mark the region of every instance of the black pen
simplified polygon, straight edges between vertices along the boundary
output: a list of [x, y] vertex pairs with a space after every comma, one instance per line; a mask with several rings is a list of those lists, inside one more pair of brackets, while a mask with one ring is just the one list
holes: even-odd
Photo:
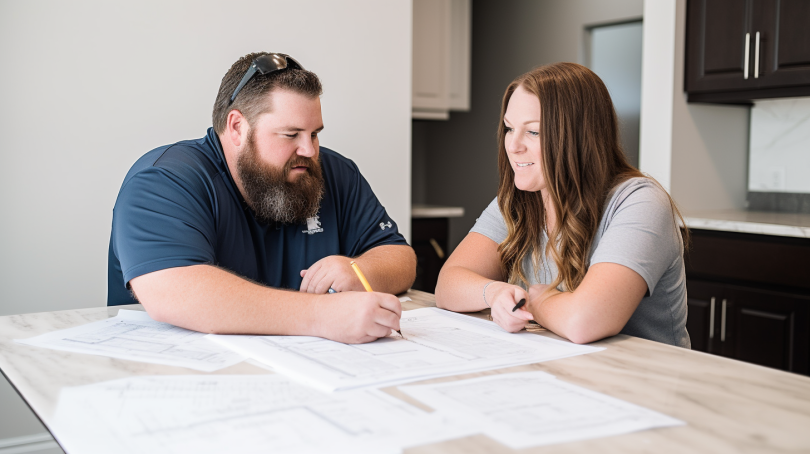
[[526, 300], [527, 299], [523, 298], [516, 304], [512, 310], [512, 312], [514, 312], [518, 309], [524, 306], [526, 302]]

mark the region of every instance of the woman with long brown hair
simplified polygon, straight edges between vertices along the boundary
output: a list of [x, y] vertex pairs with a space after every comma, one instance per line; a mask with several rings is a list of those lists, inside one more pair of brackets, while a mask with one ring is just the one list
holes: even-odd
[[[520, 331], [529, 319], [576, 343], [586, 343], [622, 333], [689, 348], [690, 342], [686, 327], [686, 294], [682, 239], [677, 220], [681, 217], [671, 198], [659, 184], [628, 164], [621, 148], [615, 111], [605, 84], [590, 70], [573, 62], [542, 66], [513, 80], [504, 94], [498, 135], [499, 185], [497, 197], [485, 210], [442, 269], [436, 289], [437, 306], [450, 310], [468, 312], [491, 308], [492, 319], [509, 332]], [[513, 310], [525, 298], [525, 306]]]

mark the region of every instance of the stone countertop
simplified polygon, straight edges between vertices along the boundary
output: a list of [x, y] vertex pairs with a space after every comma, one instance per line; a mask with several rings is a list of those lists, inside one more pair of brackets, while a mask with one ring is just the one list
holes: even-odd
[[688, 227], [692, 229], [702, 229], [757, 234], [804, 238], [810, 238], [810, 214], [769, 212], [740, 210], [714, 210], [710, 211], [686, 211], [682, 213]]
[[412, 204], [412, 218], [423, 218], [460, 217], [464, 216], [464, 207], [443, 206], [419, 204]]
[[[618, 335], [593, 344], [607, 349], [600, 352], [530, 365], [457, 376], [468, 378], [496, 373], [538, 370], [552, 374], [561, 380], [621, 399], [685, 421], [685, 426], [649, 430], [605, 438], [520, 450], [525, 453], [657, 452], [661, 453], [706, 452], [810, 452], [810, 377], [785, 372], [623, 335]], [[0, 368], [47, 427], [51, 428], [59, 393], [62, 388], [127, 377], [152, 375], [205, 374], [194, 370], [33, 347], [14, 343], [12, 339], [25, 338], [115, 316], [120, 308], [98, 308], [0, 317]], [[429, 454], [473, 452], [478, 454], [514, 452], [483, 435], [476, 436], [407, 449], [406, 454]], [[402, 303], [405, 310], [435, 305], [433, 294], [410, 290], [411, 302]], [[243, 362], [213, 374], [269, 374], [268, 370]], [[408, 401], [407, 397], [394, 386], [383, 390], [393, 396]], [[557, 337], [540, 329], [539, 335]], [[137, 309], [141, 306], [123, 306], [128, 309]], [[485, 317], [485, 312], [470, 315]], [[58, 428], [53, 435], [59, 440]], [[430, 381], [445, 381], [447, 377]]]

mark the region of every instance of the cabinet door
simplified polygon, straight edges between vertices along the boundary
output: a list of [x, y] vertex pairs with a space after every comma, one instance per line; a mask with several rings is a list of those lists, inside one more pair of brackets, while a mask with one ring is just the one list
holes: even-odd
[[728, 91], [755, 88], [758, 82], [751, 76], [751, 41], [750, 28], [751, 24], [752, 0], [690, 0], [687, 5], [687, 24], [685, 89], [688, 93], [712, 91]]
[[[752, 25], [753, 77], [759, 77], [759, 87], [784, 87], [810, 84], [810, 0], [757, 0], [753, 6]], [[757, 32], [760, 36], [757, 44]]]
[[448, 244], [449, 218], [414, 218], [411, 223], [412, 231], [412, 245], [417, 257], [417, 271], [416, 279], [412, 287], [414, 289], [434, 293], [440, 271], [447, 258]]
[[448, 62], [451, 51], [451, 0], [414, 0], [413, 5], [413, 82], [412, 102], [414, 110], [442, 111], [445, 115], [449, 105], [450, 66]]
[[726, 338], [729, 344], [731, 356], [740, 360], [778, 369], [806, 374], [808, 370], [810, 339], [810, 297], [805, 297], [742, 287], [728, 286], [726, 295], [729, 301]]
[[449, 109], [456, 111], [470, 111], [470, 73], [471, 51], [471, 0], [452, 0], [451, 9], [451, 51], [449, 56], [450, 66], [450, 84], [448, 89], [449, 103]]
[[688, 306], [687, 327], [693, 350], [718, 354], [722, 353], [722, 344], [719, 340], [720, 317], [719, 306], [723, 296], [724, 286], [703, 281], [690, 279], [687, 283], [687, 302]]

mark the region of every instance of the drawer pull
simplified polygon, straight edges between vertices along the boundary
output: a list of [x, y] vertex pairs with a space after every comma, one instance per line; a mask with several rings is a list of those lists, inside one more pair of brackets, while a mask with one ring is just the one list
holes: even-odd
[[722, 302], [721, 317], [721, 342], [725, 342], [726, 326], [726, 316], [727, 300], [723, 298]]
[[759, 77], [759, 64], [760, 42], [760, 32], [756, 32], [755, 44], [755, 48], [754, 71], [754, 77], [757, 78]]
[[715, 297], [711, 297], [710, 304], [710, 319], [709, 334], [709, 338], [712, 339], [714, 338], [715, 313]]
[[745, 42], [744, 65], [744, 78], [746, 81], [749, 77], [749, 66], [750, 44], [750, 33], [746, 33], [745, 38]]
[[429, 243], [430, 241], [430, 243], [434, 249], [437, 255], [440, 259], [444, 259], [445, 257], [445, 253], [442, 248], [439, 244], [434, 238], [430, 238]]

